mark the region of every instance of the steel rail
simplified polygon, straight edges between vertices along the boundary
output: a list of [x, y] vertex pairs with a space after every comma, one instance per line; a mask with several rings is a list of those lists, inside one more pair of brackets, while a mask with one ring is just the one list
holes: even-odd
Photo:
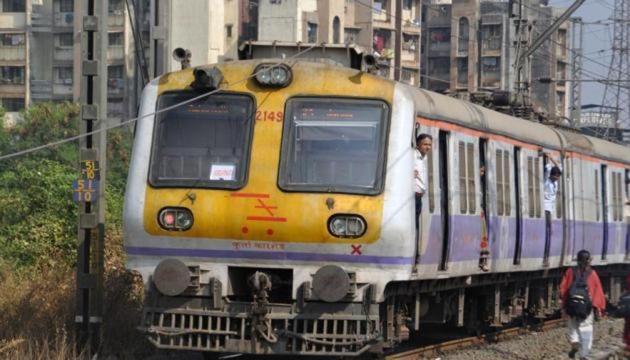
[[565, 324], [565, 319], [552, 319], [544, 321], [539, 327], [532, 328], [520, 327], [510, 327], [495, 333], [490, 333], [479, 336], [475, 336], [452, 340], [420, 347], [414, 349], [392, 354], [385, 356], [385, 360], [413, 360], [429, 356], [442, 355], [444, 352], [464, 349], [472, 346], [493, 343], [499, 341], [504, 341], [532, 331], [546, 331], [564, 326]]

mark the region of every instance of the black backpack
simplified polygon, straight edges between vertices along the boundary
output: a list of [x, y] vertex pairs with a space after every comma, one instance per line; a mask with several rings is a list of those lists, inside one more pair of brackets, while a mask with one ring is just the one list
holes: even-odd
[[618, 302], [617, 307], [615, 314], [617, 317], [626, 318], [630, 317], [630, 292], [627, 292], [621, 296]]
[[577, 268], [573, 270], [574, 278], [567, 297], [566, 311], [568, 315], [581, 321], [585, 320], [590, 314], [592, 310], [592, 304], [587, 283], [587, 280], [591, 273], [590, 269], [580, 275]]

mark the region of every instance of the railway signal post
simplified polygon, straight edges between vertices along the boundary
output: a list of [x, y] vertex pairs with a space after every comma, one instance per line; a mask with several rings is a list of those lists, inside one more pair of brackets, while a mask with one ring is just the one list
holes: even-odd
[[75, 314], [76, 332], [76, 342], [78, 350], [96, 354], [100, 345], [103, 304], [103, 274], [104, 252], [105, 212], [106, 135], [106, 131], [98, 131], [107, 129], [107, 86], [108, 0], [83, 0], [75, 2], [75, 14], [81, 14], [80, 25], [81, 60], [79, 65], [81, 69], [81, 93], [80, 132], [85, 136], [80, 139], [80, 173], [74, 184], [74, 198], [79, 207], [77, 275], [76, 280], [76, 310]]

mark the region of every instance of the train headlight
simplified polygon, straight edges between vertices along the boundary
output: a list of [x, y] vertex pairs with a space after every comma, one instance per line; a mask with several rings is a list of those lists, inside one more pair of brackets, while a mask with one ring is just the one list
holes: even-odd
[[185, 208], [163, 208], [159, 213], [158, 218], [158, 222], [161, 227], [166, 230], [173, 231], [184, 231], [189, 230], [192, 226], [194, 222], [193, 215], [191, 211]]
[[345, 238], [357, 238], [363, 236], [366, 231], [367, 227], [365, 220], [361, 216], [355, 215], [334, 215], [329, 219], [328, 224], [328, 230], [333, 236]]
[[292, 77], [291, 69], [287, 65], [283, 64], [260, 64], [255, 68], [254, 72], [256, 81], [260, 86], [265, 87], [273, 87], [280, 88], [288, 86], [291, 83]]

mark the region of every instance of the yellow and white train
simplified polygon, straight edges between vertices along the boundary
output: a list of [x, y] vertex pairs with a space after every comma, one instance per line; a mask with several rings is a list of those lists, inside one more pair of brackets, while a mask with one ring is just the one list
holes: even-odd
[[[158, 348], [260, 354], [359, 356], [374, 349], [393, 348], [411, 336], [421, 336], [424, 323], [445, 323], [477, 329], [482, 323], [501, 324], [523, 314], [543, 315], [559, 308], [556, 285], [564, 267], [574, 264], [574, 256], [582, 247], [591, 250], [612, 299], [618, 297], [630, 249], [627, 223], [621, 212], [630, 174], [630, 150], [619, 145], [518, 119], [464, 102], [327, 62], [300, 60], [249, 60], [188, 69], [160, 76], [144, 88], [123, 212], [128, 267], [142, 273], [147, 293], [142, 329]], [[413, 182], [413, 142], [417, 131], [433, 134], [434, 144], [429, 161], [429, 190], [423, 205], [420, 236], [415, 233]], [[545, 238], [542, 202], [544, 152], [562, 160], [565, 169], [551, 238]], [[487, 272], [479, 266], [480, 250], [486, 243], [490, 250]], [[486, 181], [480, 181], [480, 165], [486, 168]]]

